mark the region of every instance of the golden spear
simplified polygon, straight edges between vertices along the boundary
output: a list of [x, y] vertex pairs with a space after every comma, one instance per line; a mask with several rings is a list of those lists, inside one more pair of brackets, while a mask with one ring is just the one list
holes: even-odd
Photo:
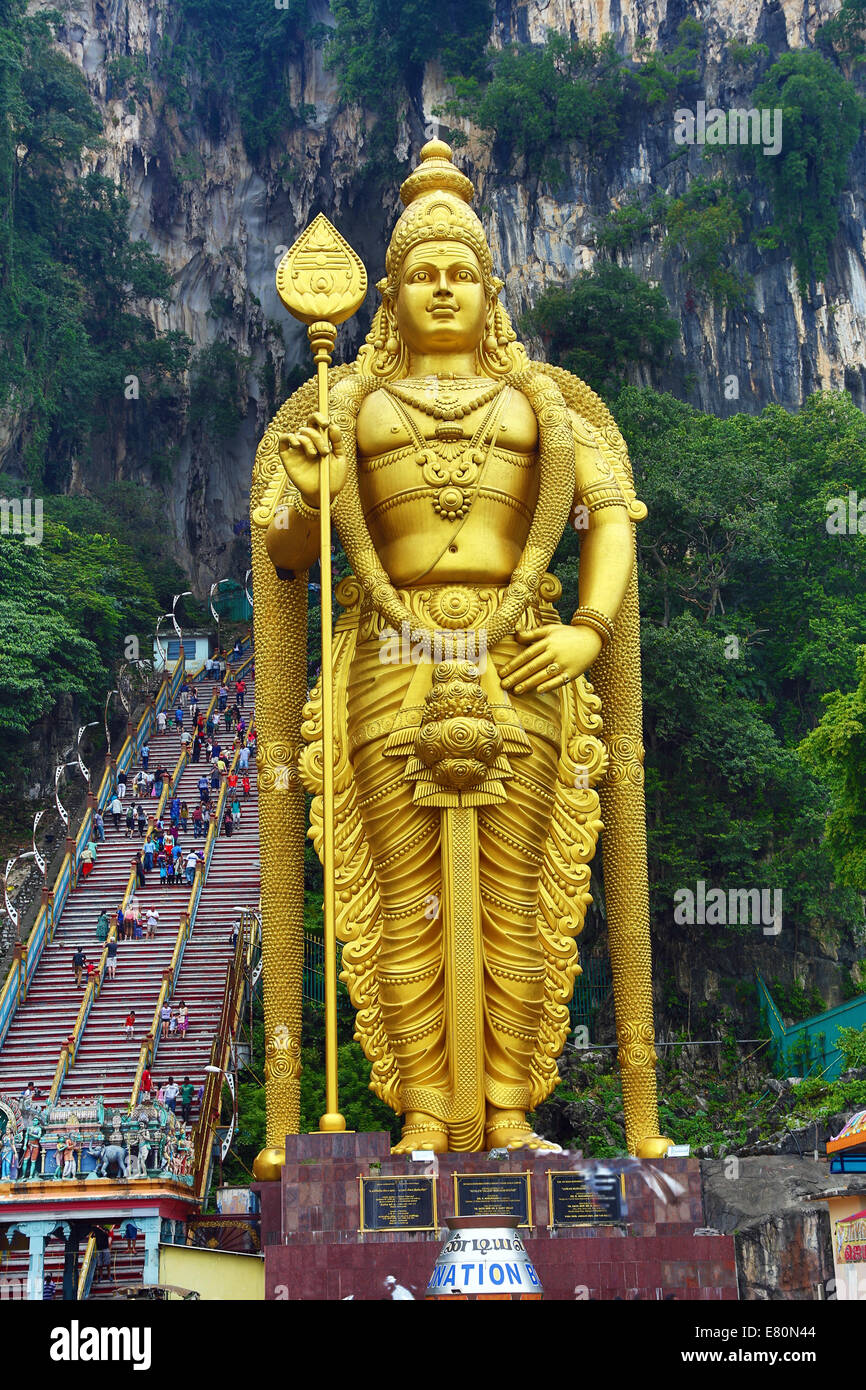
[[[278, 294], [289, 313], [307, 325], [310, 346], [317, 372], [319, 414], [329, 423], [328, 371], [339, 325], [357, 312], [367, 292], [367, 275], [361, 259], [327, 219], [319, 213], [290, 248], [278, 265], [276, 280]], [[330, 489], [330, 451], [322, 453], [320, 469], [320, 528], [322, 681], [323, 851], [325, 961], [326, 1053], [326, 1111], [320, 1118], [320, 1132], [338, 1132], [346, 1129], [345, 1117], [339, 1112], [337, 1059], [336, 932], [334, 860], [334, 741]], [[323, 432], [328, 439], [327, 423]]]

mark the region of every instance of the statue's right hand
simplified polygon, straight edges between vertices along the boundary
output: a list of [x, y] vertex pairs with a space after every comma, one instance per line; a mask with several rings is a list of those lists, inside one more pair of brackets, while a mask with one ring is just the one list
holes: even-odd
[[318, 509], [320, 505], [320, 487], [321, 465], [324, 456], [329, 456], [329, 489], [332, 502], [345, 484], [347, 473], [347, 461], [341, 432], [335, 424], [329, 424], [325, 416], [317, 412], [309, 417], [306, 424], [296, 432], [280, 435], [278, 442], [279, 456], [288, 476], [307, 505]]

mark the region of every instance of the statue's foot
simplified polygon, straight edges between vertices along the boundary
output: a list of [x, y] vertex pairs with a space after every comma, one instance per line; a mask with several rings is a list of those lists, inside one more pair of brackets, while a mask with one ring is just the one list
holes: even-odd
[[435, 1117], [419, 1112], [409, 1112], [404, 1123], [400, 1141], [390, 1150], [394, 1154], [410, 1153], [419, 1150], [431, 1150], [436, 1153], [444, 1153], [448, 1151], [448, 1131]]
[[488, 1151], [495, 1148], [516, 1149], [524, 1148], [541, 1152], [562, 1152], [562, 1147], [534, 1132], [522, 1112], [489, 1110], [485, 1130], [485, 1144]]
[[672, 1144], [671, 1140], [662, 1136], [647, 1136], [636, 1144], [636, 1156], [645, 1159], [657, 1158], [665, 1156], [667, 1150]]

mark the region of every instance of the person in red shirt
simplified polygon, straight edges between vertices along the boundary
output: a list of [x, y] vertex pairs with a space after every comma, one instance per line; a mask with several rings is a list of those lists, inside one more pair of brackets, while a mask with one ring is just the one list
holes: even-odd
[[125, 1020], [124, 1026], [125, 1036], [127, 1040], [131, 1040], [133, 1036], [133, 1032], [135, 1023], [135, 1011], [130, 1011]]
[[248, 798], [250, 795], [250, 781], [249, 776], [245, 774], [242, 779], [242, 789], [244, 798]]
[[238, 781], [238, 776], [236, 772], [231, 772], [228, 777], [228, 787], [233, 790], [237, 787]]
[[240, 709], [243, 711], [246, 686], [246, 682], [242, 678], [237, 681], [236, 692], [237, 690], [237, 703]]
[[146, 1066], [142, 1072], [140, 1086], [140, 1093], [142, 1097], [149, 1098], [152, 1088], [152, 1078], [149, 1070]]

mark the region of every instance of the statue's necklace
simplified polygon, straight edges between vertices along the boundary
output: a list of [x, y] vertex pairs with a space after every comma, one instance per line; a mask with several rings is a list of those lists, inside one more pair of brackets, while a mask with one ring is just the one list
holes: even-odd
[[[384, 388], [394, 399], [394, 406], [411, 435], [425, 482], [434, 489], [433, 510], [445, 521], [461, 520], [469, 512], [480, 470], [487, 459], [506, 398], [498, 400], [506, 384], [498, 381], [460, 409], [458, 415], [438, 415], [436, 410], [457, 410], [456, 397], [420, 404], [415, 393], [391, 383]], [[437, 427], [433, 438], [425, 440], [403, 405], [404, 401], [443, 421]], [[491, 405], [472, 437], [467, 441], [456, 419], [487, 403]]]
[[432, 397], [420, 387], [408, 387], [403, 384], [389, 383], [385, 389], [404, 403], [440, 421], [451, 422], [465, 418], [475, 410], [492, 401], [503, 389], [503, 383], [499, 381], [474, 393], [469, 399], [461, 398], [460, 391], [470, 389], [470, 383], [433, 378], [439, 383], [436, 395]]

